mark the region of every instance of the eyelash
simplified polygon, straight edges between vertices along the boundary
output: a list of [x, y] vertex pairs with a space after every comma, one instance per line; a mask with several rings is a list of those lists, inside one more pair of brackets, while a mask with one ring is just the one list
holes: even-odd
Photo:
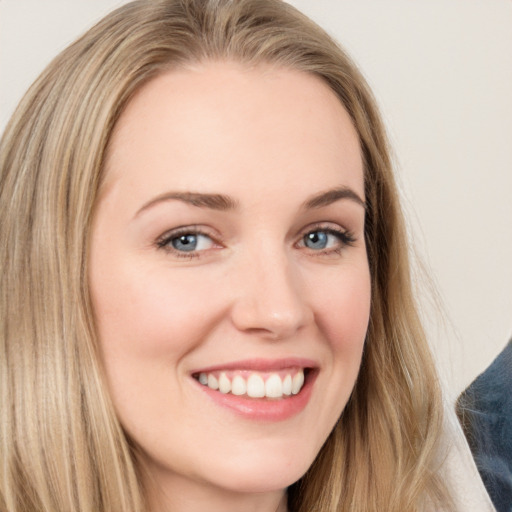
[[[178, 228], [164, 234], [157, 239], [155, 244], [157, 249], [165, 251], [174, 255], [175, 257], [187, 259], [192, 259], [200, 257], [204, 250], [196, 250], [188, 252], [176, 250], [172, 247], [171, 242], [176, 239], [184, 235], [199, 236], [205, 236], [212, 240], [213, 244], [220, 246], [222, 245], [209, 233], [197, 226], [185, 226], [187, 227]], [[353, 233], [348, 230], [338, 229], [328, 226], [318, 225], [304, 230], [300, 236], [299, 241], [295, 244], [308, 249], [305, 245], [305, 237], [316, 232], [321, 232], [336, 237], [339, 241], [340, 245], [334, 248], [330, 248], [323, 250], [317, 250], [309, 248], [309, 251], [317, 255], [323, 255], [340, 254], [344, 248], [352, 246], [357, 240]]]
[[347, 247], [353, 246], [357, 240], [353, 233], [351, 231], [342, 229], [335, 228], [331, 226], [319, 225], [309, 228], [301, 234], [299, 243], [304, 245], [305, 238], [310, 234], [317, 232], [321, 232], [336, 237], [339, 242], [339, 246], [332, 248], [328, 248], [324, 250], [318, 250], [310, 249], [311, 252], [317, 255], [338, 255]]
[[175, 229], [164, 234], [156, 240], [156, 245], [158, 249], [165, 251], [174, 255], [175, 257], [187, 259], [192, 259], [200, 257], [202, 251], [190, 251], [192, 252], [179, 251], [173, 248], [171, 244], [172, 241], [182, 236], [188, 235], [195, 236], [204, 236], [210, 238], [214, 244], [220, 245], [211, 234], [197, 226], [193, 226], [193, 225]]

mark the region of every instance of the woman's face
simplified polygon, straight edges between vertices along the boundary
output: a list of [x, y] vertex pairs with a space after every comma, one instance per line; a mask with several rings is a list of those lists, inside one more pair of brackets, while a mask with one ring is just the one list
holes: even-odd
[[370, 278], [364, 238], [364, 200], [363, 167], [357, 134], [342, 104], [322, 81], [305, 73], [266, 66], [250, 68], [230, 63], [211, 63], [163, 74], [143, 87], [128, 105], [114, 132], [107, 163], [105, 180], [94, 217], [90, 258], [90, 284], [102, 353], [114, 406], [125, 430], [139, 447], [150, 473], [170, 494], [194, 488], [250, 493], [277, 492], [294, 482], [308, 469], [344, 408], [358, 375], [370, 309]]

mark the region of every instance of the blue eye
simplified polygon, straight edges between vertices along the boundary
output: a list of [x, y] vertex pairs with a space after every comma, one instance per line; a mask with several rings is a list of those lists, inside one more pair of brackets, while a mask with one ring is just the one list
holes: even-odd
[[213, 240], [208, 235], [193, 232], [184, 233], [168, 236], [157, 245], [162, 248], [171, 248], [175, 251], [182, 253], [193, 253], [211, 248], [214, 244]]
[[329, 241], [329, 236], [333, 237], [333, 235], [330, 235], [324, 231], [314, 231], [309, 233], [304, 236], [304, 245], [310, 249], [319, 250], [327, 248]]
[[198, 239], [197, 235], [190, 234], [186, 234], [175, 238], [171, 239], [171, 244], [174, 249], [181, 251], [188, 252], [196, 250], [198, 243]]
[[329, 229], [319, 229], [308, 232], [303, 238], [303, 245], [309, 249], [317, 251], [328, 249], [339, 249], [344, 246], [352, 244], [354, 240], [350, 233]]

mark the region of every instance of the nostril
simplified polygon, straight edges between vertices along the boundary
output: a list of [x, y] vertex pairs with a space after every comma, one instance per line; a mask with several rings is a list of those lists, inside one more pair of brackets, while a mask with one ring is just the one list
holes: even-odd
[[298, 297], [281, 301], [271, 297], [269, 292], [266, 299], [258, 300], [246, 297], [238, 299], [232, 307], [231, 315], [232, 321], [236, 328], [246, 333], [263, 336], [271, 340], [277, 340], [290, 337], [313, 321], [313, 313], [304, 302]]
[[301, 280], [301, 275], [296, 273], [287, 256], [276, 250], [277, 243], [273, 243], [260, 250], [258, 256], [251, 252], [239, 264], [232, 275], [233, 282], [237, 284], [233, 287], [232, 320], [236, 328], [247, 333], [263, 336], [270, 340], [277, 340], [290, 337], [313, 320], [313, 314], [305, 298], [307, 294], [303, 293], [304, 284]]

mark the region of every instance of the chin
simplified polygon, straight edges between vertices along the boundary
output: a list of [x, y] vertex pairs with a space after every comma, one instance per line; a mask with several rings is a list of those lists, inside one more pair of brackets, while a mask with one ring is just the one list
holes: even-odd
[[215, 471], [215, 480], [218, 487], [229, 489], [233, 492], [250, 493], [260, 493], [276, 491], [285, 489], [300, 479], [310, 467], [313, 461], [310, 457], [299, 460], [295, 457], [291, 458], [289, 455], [276, 458], [276, 455], [256, 460], [251, 463], [247, 458], [228, 464], [227, 460], [222, 464], [217, 465]]

